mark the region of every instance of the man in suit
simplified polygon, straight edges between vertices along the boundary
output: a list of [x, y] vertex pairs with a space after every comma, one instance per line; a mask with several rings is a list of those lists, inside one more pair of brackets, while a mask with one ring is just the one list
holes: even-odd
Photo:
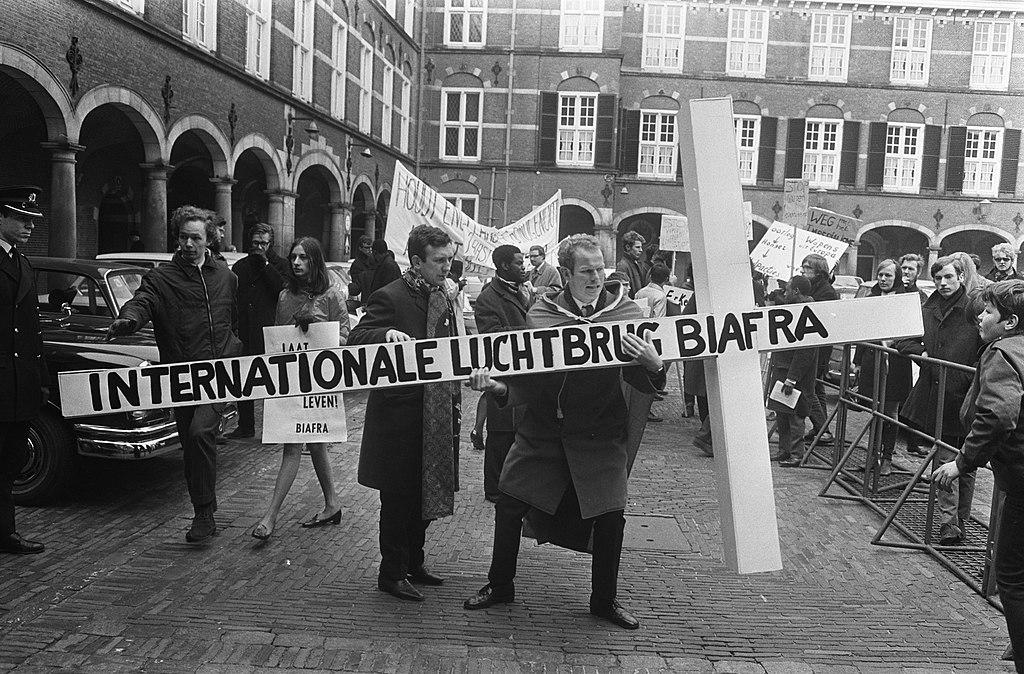
[[[497, 246], [491, 255], [497, 274], [480, 292], [475, 307], [476, 323], [479, 333], [508, 331], [526, 328], [527, 311], [531, 303], [530, 294], [523, 284], [526, 278], [523, 253], [517, 248], [508, 244]], [[487, 404], [486, 422], [487, 426], [484, 455], [484, 492], [486, 500], [496, 503], [499, 495], [498, 482], [503, 463], [514, 440], [514, 410], [499, 408], [491, 396], [484, 394]]]
[[546, 262], [546, 252], [544, 246], [536, 245], [529, 248], [529, 256], [532, 267], [529, 273], [529, 281], [537, 295], [546, 294], [550, 289], [560, 290], [563, 285], [559, 271]]
[[[460, 388], [456, 381], [371, 390], [367, 403], [358, 470], [358, 483], [380, 491], [379, 541], [381, 557], [377, 588], [398, 598], [411, 601], [424, 601], [424, 596], [411, 584], [440, 585], [444, 579], [431, 573], [424, 564], [424, 542], [429, 521], [453, 514], [457, 477], [457, 454]], [[348, 345], [405, 341], [465, 334], [454, 305], [455, 285], [446, 283], [455, 250], [448, 233], [436, 227], [421, 225], [411, 230], [407, 247], [411, 268], [403, 276], [374, 292], [368, 299], [365, 315], [349, 335]]]
[[0, 434], [0, 553], [30, 554], [43, 552], [44, 544], [23, 538], [16, 530], [12, 485], [27, 461], [27, 436], [31, 420], [37, 417], [48, 396], [48, 376], [43, 359], [35, 282], [33, 271], [23, 253], [17, 250], [30, 239], [37, 218], [44, 216], [36, 204], [41, 189], [30, 186], [0, 188], [0, 341]]
[[643, 247], [646, 241], [642, 235], [635, 231], [629, 231], [623, 237], [623, 255], [616, 265], [616, 271], [625, 274], [629, 281], [629, 286], [628, 294], [630, 299], [634, 298], [637, 291], [646, 286], [649, 280], [650, 267], [644, 260], [644, 251]]

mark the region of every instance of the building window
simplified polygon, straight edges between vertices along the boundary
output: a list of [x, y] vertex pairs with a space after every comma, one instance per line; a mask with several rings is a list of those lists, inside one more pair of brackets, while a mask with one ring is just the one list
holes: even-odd
[[397, 18], [397, 0], [384, 0], [385, 9], [393, 18]]
[[991, 197], [997, 196], [1000, 176], [1002, 129], [968, 127], [966, 135], [963, 194], [968, 195]]
[[120, 8], [134, 13], [142, 16], [144, 12], [145, 0], [108, 0], [112, 4]]
[[446, 0], [444, 20], [444, 42], [445, 46], [466, 47], [481, 47], [485, 45], [486, 25], [486, 0]]
[[977, 20], [975, 24], [975, 29], [970, 84], [972, 88], [1004, 90], [1008, 89], [1010, 58], [1012, 43], [1012, 22], [1006, 21]]
[[393, 142], [392, 133], [394, 106], [394, 83], [395, 69], [385, 61], [383, 72], [382, 89], [381, 93], [382, 101], [381, 134], [382, 142], [390, 146]]
[[312, 101], [313, 40], [313, 25], [315, 0], [295, 0], [294, 24], [293, 35], [295, 43], [294, 48], [293, 71], [293, 94], [300, 99], [307, 101]]
[[215, 0], [182, 0], [182, 30], [183, 36], [186, 40], [211, 51], [216, 49], [216, 14], [217, 6]]
[[577, 51], [600, 52], [602, 47], [603, 25], [603, 8], [604, 0], [562, 0], [560, 20], [560, 49], [564, 51]]
[[681, 69], [685, 16], [684, 6], [679, 4], [657, 3], [648, 3], [644, 5], [643, 62], [645, 68], [676, 70]]
[[761, 77], [765, 76], [767, 44], [768, 10], [750, 9], [734, 7], [729, 10], [729, 38], [727, 50], [727, 74], [744, 77]]
[[405, 0], [404, 4], [403, 27], [406, 33], [411, 36], [414, 28], [414, 14], [415, 0]]
[[342, 120], [345, 116], [345, 94], [347, 78], [347, 25], [336, 16], [332, 38], [331, 71], [331, 115]]
[[359, 118], [358, 123], [360, 131], [365, 134], [369, 134], [371, 130], [373, 71], [374, 52], [371, 45], [361, 39], [359, 71]]
[[802, 177], [810, 182], [810, 187], [817, 188], [833, 189], [838, 187], [839, 169], [841, 150], [841, 122], [832, 120], [807, 120], [805, 130]]
[[478, 209], [478, 197], [474, 195], [441, 194], [443, 198], [454, 205], [463, 213], [476, 221]]
[[559, 94], [557, 164], [563, 166], [580, 166], [593, 167], [594, 157], [596, 126], [596, 114], [597, 96], [582, 94]]
[[740, 180], [742, 184], [752, 185], [756, 183], [758, 163], [758, 151], [760, 139], [760, 116], [748, 115], [734, 115], [734, 124]]
[[251, 73], [264, 80], [269, 79], [270, 30], [271, 26], [271, 0], [246, 0], [247, 28], [246, 69]]
[[919, 86], [924, 86], [928, 84], [932, 22], [930, 18], [896, 17], [894, 21], [891, 69], [890, 77], [891, 83]]
[[676, 171], [677, 152], [676, 131], [676, 113], [641, 111], [638, 177], [674, 179]]
[[403, 152], [408, 152], [409, 148], [410, 115], [411, 105], [411, 84], [408, 78], [400, 72], [399, 76], [401, 80], [401, 100], [399, 104], [400, 132], [398, 149]]
[[448, 159], [480, 159], [480, 138], [482, 126], [482, 89], [442, 89], [442, 110], [441, 157]]
[[921, 163], [924, 127], [920, 125], [905, 125], [889, 124], [887, 128], [883, 180], [883, 190], [894, 192], [917, 193], [920, 187], [921, 177]]
[[826, 81], [847, 82], [850, 42], [850, 15], [841, 13], [814, 13], [812, 16], [809, 79]]

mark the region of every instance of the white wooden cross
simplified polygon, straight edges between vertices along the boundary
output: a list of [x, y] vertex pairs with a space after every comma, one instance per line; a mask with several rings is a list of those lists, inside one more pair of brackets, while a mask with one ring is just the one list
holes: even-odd
[[[737, 572], [748, 573], [781, 569], [781, 559], [760, 370], [759, 347], [704, 360], [715, 457], [716, 477], [725, 561]], [[733, 105], [731, 98], [694, 99], [683, 104], [680, 111], [681, 158], [696, 296], [699, 311], [717, 314], [748, 310], [754, 307], [748, 248], [743, 225], [743, 204], [734, 139]], [[921, 313], [912, 310], [900, 316], [892, 326], [893, 334], [921, 334]], [[829, 312], [841, 318], [843, 314], [842, 302], [834, 302]]]

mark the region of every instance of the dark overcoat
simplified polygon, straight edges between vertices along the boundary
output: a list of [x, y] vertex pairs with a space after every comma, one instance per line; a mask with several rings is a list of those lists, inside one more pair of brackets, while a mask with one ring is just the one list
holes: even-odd
[[[885, 379], [885, 399], [887, 404], [904, 402], [909, 394], [912, 386], [912, 364], [910, 359], [893, 354], [886, 354], [879, 366], [879, 376]], [[874, 383], [875, 361], [880, 352], [873, 349], [857, 347], [853, 362], [861, 367], [857, 385], [859, 394], [871, 398], [874, 394]], [[877, 283], [868, 292], [868, 297], [882, 297], [883, 293]], [[906, 292], [901, 283], [891, 294], [900, 294]], [[911, 286], [910, 291], [918, 292]]]
[[0, 422], [26, 421], [37, 417], [43, 402], [41, 388], [49, 384], [46, 365], [42, 357], [42, 346], [34, 271], [24, 255], [18, 254], [16, 263], [6, 252], [0, 250]]
[[[479, 333], [510, 331], [526, 328], [529, 301], [523, 292], [516, 292], [510, 285], [495, 277], [479, 293], [475, 306], [475, 319], [477, 328]], [[514, 423], [522, 411], [512, 408], [499, 406], [492, 396], [487, 395], [487, 430], [492, 431], [514, 431]]]
[[288, 273], [288, 262], [272, 251], [268, 251], [266, 260], [256, 255], [250, 255], [236, 262], [232, 269], [238, 280], [238, 334], [248, 354], [261, 354], [265, 352], [263, 327], [275, 325], [277, 303]]

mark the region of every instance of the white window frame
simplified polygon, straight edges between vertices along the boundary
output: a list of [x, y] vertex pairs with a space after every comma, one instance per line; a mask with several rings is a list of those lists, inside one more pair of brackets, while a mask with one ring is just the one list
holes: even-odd
[[[638, 160], [637, 177], [643, 179], [666, 180], [674, 180], [676, 176], [678, 157], [678, 113], [670, 111], [641, 109], [640, 116]], [[665, 123], [670, 121], [671, 127], [670, 134], [666, 135]], [[645, 171], [645, 153], [649, 154], [649, 160]], [[668, 163], [664, 163], [667, 157]]]
[[408, 153], [409, 149], [409, 139], [411, 112], [411, 81], [401, 71], [397, 71], [401, 81], [401, 103], [399, 106], [400, 124], [398, 149], [403, 152]]
[[[894, 18], [890, 78], [892, 84], [912, 86], [927, 86], [929, 79], [931, 46], [933, 22], [930, 17], [910, 16], [898, 16]], [[923, 27], [924, 32], [923, 41], [917, 32]], [[920, 71], [915, 74], [915, 66], [920, 66]]]
[[[764, 78], [766, 71], [767, 49], [768, 40], [769, 13], [767, 9], [740, 7], [731, 7], [729, 11], [727, 56], [726, 61], [726, 73], [730, 76]], [[753, 20], [756, 15], [760, 15], [763, 20], [761, 26], [761, 37], [752, 36], [752, 29], [755, 24]]]
[[[975, 30], [972, 43], [972, 61], [970, 79], [970, 87], [975, 89], [1004, 91], [1008, 90], [1014, 30], [1013, 22], [1008, 20], [999, 20], [977, 19], [975, 23]], [[1005, 50], [1000, 51], [994, 50], [993, 39], [995, 27], [1006, 28]], [[994, 66], [997, 62], [1002, 62], [1001, 76], [993, 76]], [[987, 26], [989, 38], [979, 45], [982, 38], [980, 34]]]
[[[885, 144], [883, 183], [882, 190], [886, 192], [899, 193], [918, 193], [920, 188], [925, 126], [921, 124], [905, 123], [888, 123]], [[905, 178], [908, 171], [913, 173], [909, 181]], [[913, 148], [908, 147], [908, 141], [913, 138]], [[890, 151], [895, 144], [896, 152]]]
[[372, 103], [373, 83], [374, 51], [372, 45], [360, 36], [359, 88], [358, 105], [359, 118], [358, 123], [359, 130], [365, 134], [370, 134], [372, 126]]
[[[447, 201], [454, 205], [463, 213], [470, 217], [476, 222], [479, 211], [479, 195], [450, 193], [441, 193], [440, 195]], [[469, 214], [463, 209], [466, 203], [473, 203], [473, 213]]]
[[[755, 185], [757, 180], [757, 174], [759, 158], [760, 131], [761, 115], [739, 114], [734, 114], [734, 128], [738, 162], [738, 168], [741, 184], [748, 185]], [[743, 166], [748, 160], [750, 165], [749, 175], [745, 174]], [[745, 127], [752, 129], [748, 135], [745, 131]]]
[[145, 0], [107, 0], [112, 4], [122, 9], [136, 14], [140, 16], [144, 14]]
[[[595, 159], [598, 94], [594, 92], [559, 92], [556, 144], [556, 162], [558, 166], [579, 167], [593, 167]], [[572, 121], [567, 125], [564, 121], [563, 106], [568, 99], [573, 99]], [[584, 123], [584, 98], [588, 103], [587, 107], [591, 112], [592, 124]], [[564, 157], [563, 142], [568, 142], [569, 157]]]
[[[686, 6], [680, 3], [658, 2], [647, 2], [643, 7], [642, 65], [645, 70], [655, 70], [677, 72], [682, 69], [685, 36]], [[669, 31], [669, 11], [679, 13], [677, 31]], [[657, 20], [658, 26], [651, 25]]]
[[315, 0], [294, 0], [293, 49], [293, 68], [292, 91], [293, 95], [300, 99], [308, 102], [312, 101], [313, 82], [314, 44], [314, 18], [316, 4]]
[[[448, 160], [480, 160], [482, 149], [483, 119], [482, 121], [484, 89], [469, 87], [447, 87], [441, 89], [441, 97], [440, 118], [441, 130], [439, 136], [439, 157]], [[448, 120], [448, 104], [449, 96], [459, 96], [459, 119]], [[448, 155], [446, 142], [449, 130], [456, 131], [458, 142], [458, 153]], [[476, 131], [476, 150], [474, 154], [465, 153], [467, 132]], [[476, 120], [469, 120], [467, 113], [470, 108], [467, 94], [477, 94]]]
[[334, 22], [332, 30], [331, 79], [331, 114], [338, 119], [345, 119], [346, 104], [348, 27], [342, 18], [334, 14]]
[[245, 0], [245, 5], [247, 17], [246, 24], [246, 70], [257, 77], [264, 80], [269, 80], [269, 70], [272, 12], [272, 0]]
[[211, 52], [216, 49], [217, 20], [217, 0], [182, 0], [182, 36], [186, 41]]
[[[443, 44], [448, 47], [471, 48], [483, 48], [486, 43], [487, 15], [487, 0], [445, 0]], [[471, 19], [475, 15], [480, 15], [480, 39], [476, 41], [469, 39]], [[451, 31], [453, 26], [460, 26], [463, 40], [451, 40]]]
[[[843, 119], [818, 119], [812, 118], [805, 120], [804, 147], [802, 165], [802, 177], [809, 181], [809, 187], [813, 188], [834, 189], [838, 188], [841, 159], [843, 128]], [[809, 158], [813, 160], [810, 172], [808, 170]], [[827, 125], [835, 125], [835, 129], [830, 131]], [[831, 174], [826, 170], [831, 167]]]
[[415, 0], [404, 0], [404, 4], [403, 27], [406, 33], [411, 36], [414, 29], [414, 20]]
[[385, 60], [383, 68], [383, 72], [381, 96], [382, 103], [381, 132], [381, 141], [387, 145], [393, 145], [393, 138], [394, 86], [395, 68]]
[[393, 18], [397, 18], [397, 0], [383, 0], [383, 3], [388, 14]]
[[[968, 126], [965, 146], [963, 195], [983, 197], [994, 197], [998, 196], [1001, 174], [1002, 152], [1003, 141], [1005, 136], [1003, 128], [995, 127], [982, 127]], [[978, 156], [972, 157], [972, 134], [976, 135], [977, 153], [982, 154], [986, 151], [983, 145], [987, 134], [991, 134], [993, 138], [992, 157]], [[978, 184], [981, 180], [982, 172], [985, 167], [990, 167], [992, 186], [987, 189]]]
[[[603, 47], [604, 10], [604, 0], [561, 0], [559, 20], [559, 47], [560, 51], [583, 52], [601, 52]], [[588, 42], [588, 28], [593, 37]]]
[[[813, 12], [811, 20], [810, 51], [808, 66], [808, 79], [813, 81], [846, 82], [848, 77], [852, 26], [852, 14], [844, 12]], [[845, 27], [843, 42], [836, 42], [832, 40], [835, 26], [841, 20]], [[816, 33], [822, 22], [824, 22], [825, 40], [816, 39]], [[838, 72], [829, 72], [833, 69], [831, 63], [837, 58], [841, 60]]]

